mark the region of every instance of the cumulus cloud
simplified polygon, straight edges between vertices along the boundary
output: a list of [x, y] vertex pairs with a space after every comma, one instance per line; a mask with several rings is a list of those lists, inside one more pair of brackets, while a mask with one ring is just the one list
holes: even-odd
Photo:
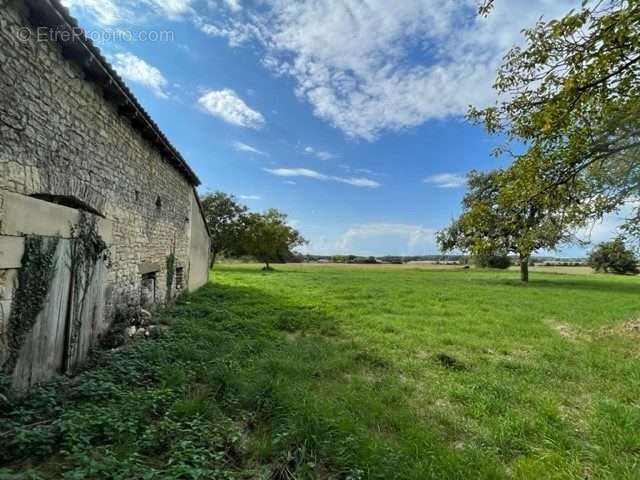
[[117, 24], [121, 22], [129, 16], [130, 12], [125, 6], [116, 4], [113, 0], [62, 0], [63, 5], [75, 12], [82, 12], [87, 14], [93, 18], [98, 24], [105, 26], [109, 26]]
[[195, 24], [198, 29], [205, 34], [214, 37], [221, 37], [226, 39], [231, 47], [235, 47], [239, 46], [253, 38], [260, 37], [258, 29], [251, 24], [241, 23], [230, 25], [220, 25], [209, 23], [199, 18], [195, 20]]
[[63, 4], [74, 12], [82, 12], [88, 14], [99, 24], [105, 26], [111, 26], [119, 24], [138, 22], [148, 16], [150, 12], [172, 20], [177, 20], [194, 17], [195, 13], [192, 4], [194, 0], [70, 0], [62, 0]]
[[337, 247], [340, 252], [347, 253], [352, 252], [356, 250], [360, 251], [367, 248], [371, 249], [378, 243], [384, 240], [395, 239], [396, 243], [401, 242], [404, 246], [404, 254], [418, 254], [435, 248], [435, 240], [436, 230], [418, 225], [383, 223], [374, 223], [372, 224], [360, 224], [349, 227], [337, 242]]
[[477, 16], [477, 0], [405, 0], [391, 4], [386, 0], [320, 0], [312, 2], [292, 2], [288, 0], [264, 0], [260, 9], [249, 12], [247, 7], [239, 15], [215, 27], [215, 35], [228, 38], [232, 46], [255, 37], [264, 47], [263, 63], [277, 74], [291, 76], [296, 83], [296, 94], [311, 104], [316, 115], [342, 130], [349, 136], [373, 140], [383, 131], [407, 129], [433, 119], [440, 119], [463, 114], [470, 104], [486, 105], [495, 99], [491, 86], [503, 55], [509, 47], [522, 41], [521, 28], [533, 25], [542, 14], [547, 18], [557, 17], [580, 3], [576, 0], [518, 0], [497, 2], [494, 11], [486, 18]]
[[436, 174], [423, 179], [423, 183], [431, 184], [435, 185], [440, 188], [458, 188], [466, 185], [466, 176], [462, 174], [454, 173], [443, 173], [439, 174]]
[[231, 10], [235, 12], [236, 12], [242, 9], [242, 6], [240, 0], [224, 0], [225, 5]]
[[224, 89], [222, 90], [210, 90], [206, 92], [199, 98], [198, 103], [201, 108], [210, 115], [217, 117], [228, 123], [239, 126], [256, 129], [264, 127], [265, 121], [262, 114], [252, 109], [231, 89]]
[[192, 0], [143, 0], [147, 4], [160, 14], [170, 19], [175, 20], [182, 18], [186, 15], [193, 13], [192, 4]]
[[149, 64], [140, 58], [133, 54], [127, 52], [114, 54], [114, 60], [113, 65], [117, 72], [124, 78], [148, 88], [158, 97], [166, 99], [168, 96], [166, 89], [168, 82], [159, 69]]
[[616, 212], [609, 214], [599, 221], [579, 230], [576, 235], [579, 239], [592, 245], [611, 240], [623, 233], [621, 229], [622, 225], [628, 221], [628, 219], [633, 218], [635, 212], [640, 206], [640, 201], [635, 199], [627, 202]]
[[318, 150], [313, 147], [309, 146], [307, 146], [304, 150], [305, 153], [318, 159], [321, 160], [325, 161], [334, 158], [334, 155], [328, 152]]
[[325, 181], [333, 181], [347, 184], [358, 187], [372, 188], [376, 188], [380, 186], [380, 183], [370, 179], [362, 177], [343, 177], [327, 175], [311, 169], [303, 168], [277, 168], [275, 169], [265, 169], [267, 172], [280, 177], [302, 177]]
[[269, 156], [269, 154], [258, 149], [250, 145], [237, 141], [233, 143], [233, 145], [234, 149], [241, 152], [245, 152], [259, 155], [264, 156]]

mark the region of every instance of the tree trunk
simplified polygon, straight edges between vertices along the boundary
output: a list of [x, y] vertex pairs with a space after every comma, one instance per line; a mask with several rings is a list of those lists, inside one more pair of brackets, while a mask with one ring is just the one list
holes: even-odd
[[529, 257], [527, 256], [521, 256], [520, 259], [520, 278], [522, 282], [528, 282], [529, 280]]
[[213, 269], [217, 255], [217, 251], [213, 250], [211, 253], [210, 265], [210, 269]]

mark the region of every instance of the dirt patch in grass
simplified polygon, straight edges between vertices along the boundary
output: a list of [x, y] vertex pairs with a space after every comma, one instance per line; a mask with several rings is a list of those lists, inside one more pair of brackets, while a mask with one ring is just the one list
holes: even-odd
[[546, 320], [545, 323], [554, 331], [563, 338], [564, 338], [572, 342], [588, 341], [591, 339], [590, 335], [576, 327], [572, 325], [563, 322], [559, 322], [554, 320]]
[[621, 332], [626, 335], [640, 336], [640, 318], [626, 322], [622, 325]]
[[619, 324], [604, 327], [599, 330], [600, 335], [606, 336], [615, 335], [629, 337], [640, 337], [640, 318], [636, 318]]

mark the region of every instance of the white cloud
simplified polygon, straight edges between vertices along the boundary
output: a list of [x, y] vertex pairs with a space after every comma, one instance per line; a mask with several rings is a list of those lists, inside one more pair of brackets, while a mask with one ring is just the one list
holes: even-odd
[[117, 24], [121, 22], [129, 16], [130, 12], [122, 5], [118, 5], [112, 0], [62, 0], [62, 4], [73, 11], [86, 13], [94, 19], [98, 24], [105, 26], [109, 26]]
[[145, 0], [143, 1], [162, 15], [170, 19], [175, 20], [183, 18], [185, 15], [194, 13], [191, 5], [193, 0]]
[[114, 55], [114, 60], [113, 65], [116, 70], [122, 77], [126, 79], [144, 86], [152, 90], [155, 95], [161, 98], [169, 98], [165, 90], [168, 84], [167, 80], [163, 75], [160, 70], [131, 53], [119, 53]]
[[195, 18], [194, 22], [197, 28], [206, 35], [223, 38], [227, 40], [230, 46], [235, 47], [239, 46], [253, 38], [262, 38], [260, 31], [256, 26], [250, 23], [242, 22], [233, 22], [229, 24], [213, 24], [208, 22], [202, 18]]
[[82, 12], [88, 14], [99, 24], [103, 26], [112, 26], [127, 23], [142, 23], [151, 12], [172, 20], [178, 20], [196, 15], [192, 6], [193, 0], [62, 0], [63, 5], [75, 12]]
[[228, 123], [239, 126], [256, 129], [264, 127], [265, 121], [262, 114], [252, 109], [231, 89], [224, 89], [222, 90], [209, 90], [199, 98], [198, 103], [203, 110], [211, 115], [221, 119]]
[[354, 172], [358, 174], [362, 174], [381, 177], [386, 176], [386, 174], [375, 171], [370, 169], [362, 168], [353, 168], [349, 165], [345, 164], [341, 164], [340, 167], [349, 173]]
[[334, 158], [334, 155], [328, 152], [324, 151], [320, 151], [310, 146], [307, 146], [304, 150], [305, 153], [319, 159], [324, 161], [329, 160]]
[[347, 184], [358, 187], [375, 188], [379, 187], [380, 183], [370, 179], [361, 177], [341, 177], [328, 175], [306, 168], [278, 168], [274, 169], [266, 169], [264, 170], [276, 176], [285, 177], [302, 177], [325, 181], [333, 181]]
[[576, 235], [580, 240], [587, 242], [593, 245], [613, 239], [622, 233], [620, 228], [628, 219], [633, 218], [635, 212], [640, 206], [640, 201], [636, 200], [630, 200], [621, 207], [619, 211], [610, 214], [606, 216], [601, 220], [578, 231]]
[[466, 176], [462, 174], [454, 173], [442, 173], [440, 174], [436, 174], [423, 179], [424, 183], [436, 185], [440, 188], [458, 188], [466, 185]]
[[396, 245], [399, 241], [405, 246], [403, 254], [407, 255], [423, 253], [428, 250], [432, 252], [435, 248], [435, 240], [436, 230], [418, 225], [383, 223], [375, 223], [373, 224], [366, 224], [354, 225], [347, 229], [345, 233], [340, 237], [336, 244], [339, 251], [343, 253], [350, 253], [354, 251], [363, 251], [372, 249], [382, 253], [377, 245], [388, 244], [389, 239], [396, 239]]
[[253, 201], [261, 200], [262, 198], [261, 196], [255, 195], [240, 195], [239, 198], [243, 200], [248, 201], [255, 200]]
[[237, 141], [233, 143], [234, 150], [235, 148], [237, 151], [251, 153], [263, 156], [269, 156], [269, 154], [258, 149], [250, 145]]
[[224, 2], [228, 8], [234, 12], [237, 12], [242, 9], [242, 4], [241, 6], [240, 0], [224, 0]]
[[246, 7], [241, 14], [216, 27], [215, 34], [229, 39], [232, 46], [255, 37], [265, 48], [263, 63], [277, 74], [291, 76], [296, 82], [296, 94], [311, 104], [316, 115], [352, 136], [372, 140], [384, 131], [405, 129], [432, 120], [465, 114], [469, 104], [486, 105], [495, 99], [491, 86], [495, 77], [495, 72], [508, 48], [522, 40], [521, 29], [533, 25], [541, 15], [552, 19], [579, 5], [579, 0], [514, 0], [497, 2], [494, 11], [486, 18], [477, 16], [477, 0], [406, 0], [391, 3], [386, 0], [319, 0], [312, 2], [293, 2], [289, 0], [263, 0], [261, 8], [249, 12]]

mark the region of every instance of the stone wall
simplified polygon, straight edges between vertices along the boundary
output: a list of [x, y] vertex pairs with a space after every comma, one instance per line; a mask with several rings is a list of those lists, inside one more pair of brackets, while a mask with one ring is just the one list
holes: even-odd
[[[166, 259], [174, 247], [178, 266], [189, 264], [193, 187], [131, 124], [104, 95], [98, 85], [85, 79], [79, 66], [63, 58], [60, 46], [52, 42], [36, 42], [34, 34], [27, 42], [21, 39], [20, 30], [28, 26], [22, 1], [0, 0], [0, 202], [3, 190], [26, 195], [50, 195], [77, 199], [113, 222], [111, 253], [112, 264], [108, 276], [107, 303], [138, 300], [141, 289], [141, 265], [158, 265], [156, 301], [164, 301], [166, 285]], [[0, 235], [3, 211], [0, 205]]]
[[210, 243], [208, 232], [203, 218], [200, 212], [200, 206], [194, 193], [192, 196], [192, 215], [193, 221], [191, 226], [190, 261], [188, 284], [189, 290], [195, 290], [208, 282], [209, 267]]

